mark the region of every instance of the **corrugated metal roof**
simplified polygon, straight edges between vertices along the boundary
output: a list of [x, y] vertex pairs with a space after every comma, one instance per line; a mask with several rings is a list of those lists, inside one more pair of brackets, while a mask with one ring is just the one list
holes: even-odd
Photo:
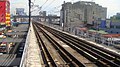
[[90, 32], [98, 32], [95, 30], [87, 30]]
[[96, 32], [103, 34], [109, 34], [107, 32], [101, 30]]
[[25, 32], [23, 31], [28, 31], [28, 24], [20, 24], [19, 26], [12, 29], [14, 31], [18, 31], [23, 32], [21, 31]]
[[7, 35], [27, 35], [27, 32], [9, 32], [7, 33], [5, 34]]
[[4, 55], [0, 55], [0, 67], [3, 66], [7, 66], [5, 67], [9, 66], [10, 66], [10, 65], [16, 57], [16, 54], [2, 54]]
[[103, 34], [108, 34], [108, 33], [102, 30], [96, 31], [98, 30], [87, 30], [90, 32]]
[[4, 39], [0, 39], [0, 42], [25, 42], [27, 40], [23, 38], [6, 38]]
[[17, 29], [13, 29], [13, 31], [25, 32], [29, 30], [28, 29], [22, 28], [15, 28]]

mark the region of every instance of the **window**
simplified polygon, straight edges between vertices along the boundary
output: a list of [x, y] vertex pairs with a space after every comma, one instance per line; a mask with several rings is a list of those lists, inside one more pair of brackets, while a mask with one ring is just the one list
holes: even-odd
[[113, 33], [112, 30], [111, 33]]
[[113, 24], [112, 26], [111, 24], [111, 28], [114, 28]]
[[94, 10], [93, 13], [94, 15]]
[[120, 29], [120, 26], [116, 26], [117, 29]]

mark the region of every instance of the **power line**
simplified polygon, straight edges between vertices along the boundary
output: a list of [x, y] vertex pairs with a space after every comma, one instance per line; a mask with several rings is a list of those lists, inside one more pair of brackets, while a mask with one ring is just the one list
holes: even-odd
[[48, 0], [44, 1], [46, 2], [40, 7], [42, 7], [46, 4]]
[[[33, 8], [37, 7], [39, 10], [46, 4], [48, 0], [46, 0], [44, 4], [40, 6], [34, 4], [35, 2], [35, 0], [34, 1], [33, 3], [32, 1], [33, 5], [32, 4]], [[34, 11], [35, 11], [35, 10], [34, 9]]]
[[60, 13], [60, 9], [58, 9], [62, 6], [60, 4], [59, 6], [53, 7], [51, 10], [47, 11], [47, 12], [51, 14], [54, 13], [58, 13], [56, 14]]
[[[52, 13], [51, 12], [57, 13], [61, 11], [58, 9], [62, 6], [60, 4], [59, 6], [53, 7], [54, 8], [48, 11], [48, 12]], [[42, 6], [43, 6], [47, 3], [48, 0], [46, 0], [46, 2], [41, 6], [40, 7], [39, 6], [37, 10], [34, 10], [31, 12], [35, 11], [40, 12], [42, 8]], [[52, 0], [49, 5], [44, 8], [45, 9], [51, 5], [55, 0]], [[39, 9], [39, 8], [40, 8], [41, 9]], [[56, 11], [56, 9], [57, 9], [57, 10]]]
[[[46, 12], [51, 13], [59, 13], [60, 11], [60, 9], [59, 9], [61, 6], [61, 4], [52, 8], [48, 11]], [[49, 5], [48, 7], [47, 5], [44, 9], [48, 8], [50, 5], [56, 0], [53, 0]]]
[[43, 10], [49, 7], [55, 0], [53, 0], [50, 2], [51, 3], [47, 5], [49, 6], [46, 6]]
[[55, 10], [60, 8], [62, 6], [60, 5], [55, 7], [54, 7], [50, 10], [49, 11]]
[[34, 7], [35, 1], [35, 0], [32, 2], [31, 0], [31, 3]]
[[[42, 7], [49, 1], [47, 0], [46, 1], [42, 6], [38, 7], [38, 8], [37, 12], [41, 11]], [[48, 5], [50, 5], [56, 0], [54, 0]], [[47, 8], [46, 6], [45, 8]], [[34, 9], [34, 11], [35, 11], [35, 10]]]
[[[42, 8], [48, 1], [49, 0], [46, 0], [44, 4], [39, 7], [38, 5], [37, 8], [38, 8], [37, 12], [39, 12]], [[35, 10], [34, 10], [32, 11], [37, 11]]]

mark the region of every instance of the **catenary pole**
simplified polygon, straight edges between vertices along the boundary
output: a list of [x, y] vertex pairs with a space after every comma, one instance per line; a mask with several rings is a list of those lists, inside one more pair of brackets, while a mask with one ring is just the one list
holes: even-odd
[[31, 18], [31, 0], [29, 0], [29, 26], [30, 28]]

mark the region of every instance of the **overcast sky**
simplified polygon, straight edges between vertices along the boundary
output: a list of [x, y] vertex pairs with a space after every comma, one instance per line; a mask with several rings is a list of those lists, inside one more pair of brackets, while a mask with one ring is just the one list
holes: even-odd
[[[71, 2], [84, 1], [92, 1], [98, 4], [104, 6], [102, 7], [107, 7], [107, 17], [109, 17], [113, 15], [114, 15], [119, 12], [120, 14], [120, 3], [119, 5], [120, 1], [120, 0], [65, 0], [67, 2]], [[43, 5], [42, 10], [46, 10], [48, 12], [53, 14], [54, 13], [58, 13], [61, 8], [60, 6], [63, 2], [64, 0], [48, 0], [47, 2], [45, 1], [47, 0], [33, 0], [31, 1], [35, 3], [35, 4], [40, 6]], [[26, 10], [24, 11], [29, 12], [27, 11], [28, 9], [28, 0], [10, 0], [11, 6], [11, 13], [14, 14], [15, 12], [15, 8], [25, 8]], [[46, 4], [44, 4], [45, 2], [46, 2]]]

